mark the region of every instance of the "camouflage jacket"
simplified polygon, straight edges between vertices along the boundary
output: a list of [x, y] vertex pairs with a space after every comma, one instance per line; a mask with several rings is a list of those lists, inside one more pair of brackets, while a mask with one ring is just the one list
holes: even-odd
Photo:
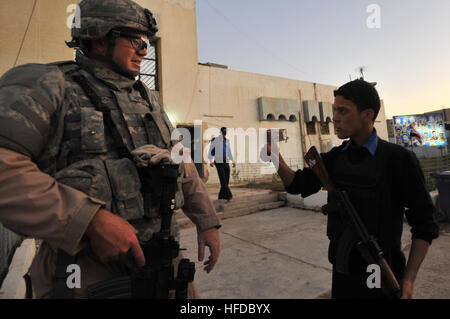
[[[160, 104], [156, 94], [147, 90], [137, 82], [124, 77], [108, 69], [93, 63], [78, 52], [76, 63], [69, 61], [44, 65], [30, 64], [17, 67], [7, 72], [0, 80], [0, 190], [0, 221], [7, 227], [19, 233], [45, 240], [46, 244], [54, 251], [59, 248], [73, 255], [83, 249], [83, 234], [90, 221], [98, 209], [103, 206], [129, 221], [140, 231], [139, 236], [146, 240], [159, 226], [155, 210], [145, 206], [146, 200], [140, 191], [141, 186], [137, 169], [131, 160], [122, 156], [114, 139], [121, 138], [123, 146], [130, 150], [146, 144], [153, 144], [162, 148], [171, 147], [170, 134], [173, 128]], [[177, 200], [180, 207], [184, 203], [183, 210], [197, 226], [200, 231], [219, 226], [219, 221], [205, 187], [195, 170], [189, 169], [190, 173], [181, 175]], [[54, 258], [50, 251], [45, 249], [39, 254], [45, 256], [34, 262], [36, 273], [45, 266], [47, 275], [33, 281], [47, 288]], [[99, 104], [109, 108], [111, 119], [120, 137], [114, 135], [103, 119], [104, 114], [93, 104]], [[94, 103], [80, 83], [87, 82], [101, 100]], [[8, 195], [19, 193], [23, 195], [12, 197]], [[40, 297], [46, 292], [39, 292]]]

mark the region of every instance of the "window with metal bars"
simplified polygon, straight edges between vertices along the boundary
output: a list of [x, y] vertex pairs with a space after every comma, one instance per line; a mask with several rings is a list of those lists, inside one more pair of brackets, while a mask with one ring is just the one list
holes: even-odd
[[315, 122], [306, 122], [307, 134], [310, 135], [315, 135], [316, 133]]
[[147, 54], [144, 58], [142, 62], [141, 67], [139, 74], [139, 78], [150, 90], [154, 90], [159, 91], [158, 67], [157, 44], [157, 40], [150, 43], [150, 47], [147, 50]]

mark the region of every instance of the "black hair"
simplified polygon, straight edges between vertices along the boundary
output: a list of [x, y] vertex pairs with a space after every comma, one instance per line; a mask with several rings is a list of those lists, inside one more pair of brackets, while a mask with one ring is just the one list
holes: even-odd
[[373, 84], [372, 84], [361, 79], [357, 79], [347, 83], [342, 86], [334, 91], [334, 96], [342, 96], [346, 99], [351, 101], [357, 105], [359, 112], [361, 112], [366, 109], [374, 109], [374, 116], [373, 121], [375, 121], [380, 109], [380, 99], [378, 93]]
[[226, 127], [222, 127], [220, 130], [222, 134], [226, 134], [227, 132], [227, 128]]

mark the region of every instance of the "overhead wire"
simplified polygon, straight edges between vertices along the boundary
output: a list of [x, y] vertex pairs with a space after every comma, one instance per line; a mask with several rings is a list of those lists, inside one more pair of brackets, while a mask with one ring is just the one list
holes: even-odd
[[34, 14], [37, 2], [37, 0], [34, 0], [34, 3], [28, 21], [24, 34], [22, 38], [21, 44], [18, 52], [13, 66], [15, 67], [16, 66], [20, 55], [25, 41], [26, 36], [28, 32], [31, 21]]
[[[315, 77], [316, 75], [301, 69], [291, 63], [285, 59], [279, 56], [267, 48], [253, 37], [239, 27], [217, 8], [211, 4], [209, 0], [204, 0], [207, 4], [216, 14], [220, 16], [229, 24], [235, 29], [242, 35], [252, 42], [269, 55], [274, 59], [286, 65], [291, 68], [295, 71], [303, 75], [307, 75]], [[321, 78], [331, 82], [340, 82], [338, 81], [325, 78]]]
[[[236, 25], [225, 15], [218, 9], [211, 4], [209, 0], [204, 0], [215, 13], [220, 16], [229, 24], [241, 34], [260, 48], [268, 54], [273, 58], [283, 63], [291, 68], [297, 72], [302, 73], [302, 75], [316, 76], [308, 72], [300, 69], [284, 59], [280, 57], [260, 43], [260, 42], [256, 40], [251, 36]], [[307, 133], [306, 136], [311, 146], [312, 144], [311, 137]], [[326, 77], [322, 79], [333, 82], [336, 82], [336, 80], [327, 79]], [[321, 129], [319, 125], [319, 130]]]

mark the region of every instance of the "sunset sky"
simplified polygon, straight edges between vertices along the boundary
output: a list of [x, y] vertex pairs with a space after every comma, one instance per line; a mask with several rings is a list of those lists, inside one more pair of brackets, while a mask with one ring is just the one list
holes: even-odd
[[[385, 104], [387, 118], [397, 115], [415, 114], [450, 107], [450, 0], [339, 0], [197, 0], [197, 18], [199, 62], [211, 62], [227, 65], [230, 69], [339, 86], [359, 76], [358, 67], [365, 66], [365, 80], [378, 82], [377, 88]], [[371, 4], [376, 4], [380, 14], [373, 10], [366, 12]], [[369, 28], [367, 24], [368, 19], [370, 25], [380, 28]]]

